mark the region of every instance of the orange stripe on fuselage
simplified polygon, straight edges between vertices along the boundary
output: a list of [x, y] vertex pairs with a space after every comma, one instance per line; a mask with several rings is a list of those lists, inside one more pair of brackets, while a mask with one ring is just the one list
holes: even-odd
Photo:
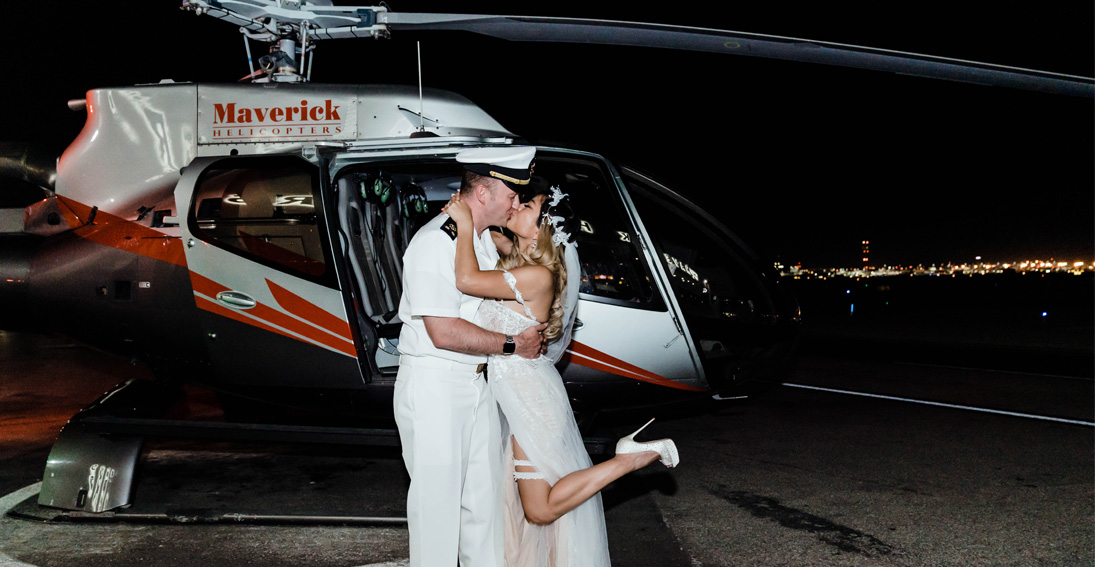
[[92, 208], [69, 198], [57, 196], [58, 203], [64, 206], [58, 207], [76, 235], [86, 240], [184, 267], [187, 266], [184, 249], [180, 238], [168, 236], [161, 232], [101, 210], [97, 210], [93, 222], [86, 225], [91, 215]]
[[353, 357], [357, 355], [354, 344], [341, 337], [331, 335], [327, 331], [319, 329], [263, 304], [259, 303], [254, 308], [247, 310], [248, 313], [268, 322], [289, 330], [311, 340]]
[[206, 296], [213, 298], [220, 292], [229, 290], [230, 289], [204, 276], [193, 271], [189, 271], [193, 290]]
[[266, 282], [270, 291], [277, 303], [287, 311], [318, 326], [323, 328], [345, 340], [352, 340], [351, 330], [348, 322], [320, 308], [312, 303], [267, 279]]
[[[331, 334], [327, 331], [312, 326], [261, 303], [245, 311], [250, 317], [244, 315], [239, 311], [233, 310], [211, 301], [207, 300], [220, 308], [216, 310], [205, 308], [197, 299], [205, 299], [195, 295], [196, 305], [208, 311], [223, 315], [231, 314], [231, 319], [269, 330], [273, 329], [259, 322], [260, 321], [279, 327], [297, 335], [294, 335], [278, 330], [274, 332], [305, 342], [312, 341], [353, 357], [358, 355], [350, 338]], [[190, 275], [194, 291], [210, 298], [215, 298], [218, 293], [230, 289], [191, 270]], [[326, 313], [329, 317], [338, 318], [309, 303], [312, 309]], [[347, 335], [350, 330], [346, 324]], [[307, 302], [300, 297], [301, 302]]]
[[710, 389], [683, 384], [651, 372], [592, 348], [576, 341], [572, 341], [567, 351], [567, 355], [570, 361], [579, 365], [630, 378], [671, 388], [699, 392], [706, 392]]

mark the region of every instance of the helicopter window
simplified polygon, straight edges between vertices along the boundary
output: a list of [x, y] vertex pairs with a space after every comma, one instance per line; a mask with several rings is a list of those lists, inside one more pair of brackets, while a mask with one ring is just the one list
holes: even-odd
[[707, 226], [699, 214], [690, 213], [678, 202], [638, 178], [625, 174], [625, 182], [647, 229], [654, 241], [657, 253], [684, 314], [690, 322], [699, 319], [745, 322], [751, 321], [758, 312], [766, 312], [767, 305], [758, 305], [766, 295], [761, 293], [748, 267], [716, 229]]
[[582, 268], [580, 290], [582, 297], [596, 301], [616, 303], [653, 309], [665, 309], [660, 296], [654, 293], [650, 276], [637, 244], [638, 240], [630, 222], [623, 209], [623, 204], [618, 192], [600, 163], [590, 160], [547, 153], [538, 155], [535, 172], [571, 196], [572, 204], [580, 220], [580, 230], [576, 238]]
[[320, 205], [316, 189], [318, 185], [318, 171], [307, 163], [295, 158], [271, 158], [255, 160], [229, 160], [214, 165], [205, 171], [198, 182], [191, 219], [195, 235], [207, 241], [275, 267], [290, 270], [317, 281], [327, 274], [327, 257], [318, 223], [316, 207]]

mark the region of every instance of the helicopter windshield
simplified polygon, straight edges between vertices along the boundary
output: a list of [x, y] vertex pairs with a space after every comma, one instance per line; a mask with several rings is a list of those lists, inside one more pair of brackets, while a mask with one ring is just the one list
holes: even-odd
[[630, 192], [645, 225], [655, 242], [659, 257], [685, 317], [719, 320], [741, 320], [753, 317], [757, 309], [767, 309], [757, 303], [764, 295], [758, 292], [758, 284], [750, 274], [754, 271], [745, 264], [742, 255], [734, 252], [712, 227], [707, 227], [702, 219], [685, 211], [681, 205], [657, 193], [636, 178], [626, 177]]

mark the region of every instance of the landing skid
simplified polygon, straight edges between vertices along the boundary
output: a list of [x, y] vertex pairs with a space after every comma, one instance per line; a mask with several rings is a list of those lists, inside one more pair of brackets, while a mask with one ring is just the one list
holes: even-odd
[[181, 397], [181, 390], [147, 380], [130, 380], [117, 386], [91, 405], [73, 416], [61, 431], [48, 457], [38, 501], [39, 505], [79, 512], [101, 513], [129, 506], [131, 502], [137, 463], [146, 438], [176, 438], [255, 442], [319, 443], [367, 446], [399, 446], [396, 430], [243, 423], [204, 422], [161, 419]]
[[[218, 441], [323, 444], [381, 447], [399, 447], [398, 431], [391, 429], [174, 420], [162, 418], [184, 397], [181, 389], [159, 382], [144, 380], [130, 380], [120, 384], [83, 410], [74, 415], [61, 431], [49, 455], [38, 500], [38, 505], [69, 511], [65, 516], [71, 518], [96, 516], [105, 519], [113, 516], [112, 511], [132, 505], [137, 464], [146, 438], [206, 439]], [[594, 455], [606, 454], [610, 446], [610, 440], [586, 436], [584, 440], [587, 450]], [[375, 522], [376, 518], [365, 518], [365, 522]]]

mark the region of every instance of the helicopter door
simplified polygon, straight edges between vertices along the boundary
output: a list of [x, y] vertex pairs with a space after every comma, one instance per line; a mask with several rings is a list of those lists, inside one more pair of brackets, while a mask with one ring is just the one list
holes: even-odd
[[793, 311], [752, 253], [712, 215], [679, 197], [653, 180], [634, 171], [625, 169], [623, 179], [654, 245], [656, 256], [672, 290], [693, 343], [697, 345], [708, 382], [719, 392], [734, 392], [750, 380], [757, 378], [776, 361], [782, 359], [793, 342]]
[[358, 341], [348, 322], [346, 303], [341, 293], [324, 221], [320, 171], [317, 166], [297, 156], [266, 156], [262, 157], [199, 158], [185, 169], [176, 191], [181, 232], [206, 349], [217, 381], [225, 384], [344, 389], [361, 388], [368, 377], [366, 359], [359, 360]]
[[581, 267], [577, 316], [572, 342], [568, 350], [569, 365], [564, 373], [564, 381], [575, 382], [591, 381], [590, 371], [606, 373], [624, 381], [636, 381], [663, 387], [662, 391], [704, 392], [707, 386], [690, 340], [684, 331], [670, 296], [660, 289], [659, 280], [652, 271], [652, 259], [637, 228], [637, 219], [614, 180], [616, 173], [600, 158], [589, 154], [540, 151], [537, 156], [535, 173], [570, 195], [575, 211], [581, 222], [576, 239]]

